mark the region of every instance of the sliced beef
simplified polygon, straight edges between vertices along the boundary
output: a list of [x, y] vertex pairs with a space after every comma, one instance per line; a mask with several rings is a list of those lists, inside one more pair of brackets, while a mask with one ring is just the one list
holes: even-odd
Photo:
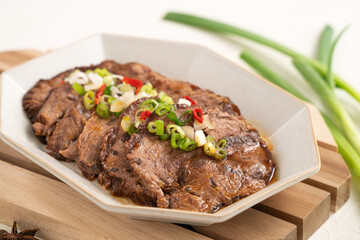
[[[160, 119], [164, 121], [166, 125], [172, 122], [164, 116], [160, 117], [154, 113], [144, 123], [139, 126], [140, 132], [130, 137], [121, 127], [121, 117], [128, 116], [133, 120], [139, 104], [146, 99], [141, 99], [127, 107], [119, 118], [111, 117], [104, 119], [84, 108], [82, 100], [67, 82], [61, 86], [61, 82], [72, 70], [67, 71], [50, 80], [40, 80], [23, 98], [24, 110], [31, 121], [36, 135], [42, 139], [46, 139], [53, 156], [59, 159], [75, 160], [83, 175], [91, 180], [99, 175], [99, 182], [114, 195], [130, 197], [134, 202], [144, 205], [204, 212], [215, 212], [220, 208], [265, 187], [272, 178], [276, 167], [268, 148], [255, 129], [240, 115], [240, 111], [228, 98], [216, 94], [209, 90], [202, 89], [190, 83], [170, 80], [154, 72], [144, 65], [136, 63], [121, 64], [107, 60], [98, 65], [78, 68], [82, 71], [97, 68], [107, 68], [110, 72], [141, 80], [145, 83], [150, 82], [158, 92], [163, 91], [173, 98], [175, 102], [186, 95], [192, 97], [209, 117], [215, 129], [205, 129], [204, 133], [211, 136], [217, 141], [223, 138], [227, 140], [227, 158], [220, 161], [205, 155], [202, 147], [189, 152], [172, 148], [169, 140], [163, 141], [146, 129], [148, 122]], [[196, 108], [177, 105], [175, 111], [179, 117], [184, 111]], [[192, 121], [187, 125], [193, 125]]]
[[58, 120], [62, 118], [67, 108], [77, 101], [79, 99], [79, 95], [77, 93], [70, 84], [66, 83], [59, 87], [52, 91], [52, 92], [48, 98], [39, 111], [34, 124], [33, 123], [33, 128], [36, 135], [40, 137], [45, 137], [51, 135], [55, 128], [55, 124], [56, 124]]
[[113, 116], [113, 115], [105, 119], [100, 117], [95, 111], [91, 117], [86, 123], [83, 131], [79, 137], [78, 147], [79, 151], [79, 160], [76, 162], [83, 175], [89, 179], [89, 180], [93, 180], [102, 170], [102, 165], [100, 159], [101, 146], [104, 138], [107, 135], [111, 128], [115, 127], [117, 122], [117, 118]]
[[[62, 154], [61, 156], [61, 151], [65, 151], [71, 144], [76, 141], [83, 130], [86, 121], [90, 118], [92, 110], [86, 109], [83, 103], [83, 96], [78, 101], [71, 105], [66, 111], [64, 116], [60, 122], [56, 126], [54, 131], [52, 135], [47, 138], [47, 149], [52, 151], [51, 155], [60, 160], [74, 161], [76, 159], [70, 158], [65, 158]], [[77, 148], [73, 149], [73, 150], [77, 151]]]
[[[217, 109], [209, 111], [210, 119], [217, 118], [213, 123], [215, 129], [206, 131], [217, 140], [224, 138], [228, 141], [227, 151], [229, 155], [226, 160], [219, 161], [204, 154], [202, 147], [190, 152], [185, 152], [171, 147], [170, 141], [160, 141], [159, 137], [143, 129], [137, 134], [133, 134], [130, 139], [121, 130], [114, 133], [107, 146], [109, 154], [103, 163], [104, 171], [99, 175], [100, 183], [106, 186], [114, 195], [129, 196], [134, 202], [144, 205], [205, 212], [214, 212], [222, 206], [227, 205], [266, 186], [272, 175], [275, 166], [271, 159], [271, 154], [255, 129], [240, 116], [233, 116]], [[166, 124], [170, 123], [168, 119], [152, 115], [149, 120], [162, 119]], [[176, 112], [179, 117], [186, 109], [178, 105]]]
[[61, 83], [71, 70], [62, 73], [49, 80], [44, 80], [42, 79], [37, 82], [34, 87], [33, 87], [24, 95], [23, 100], [23, 107], [26, 114], [29, 119], [30, 119], [31, 123], [34, 123], [40, 109], [47, 98], [53, 90], [61, 85]]

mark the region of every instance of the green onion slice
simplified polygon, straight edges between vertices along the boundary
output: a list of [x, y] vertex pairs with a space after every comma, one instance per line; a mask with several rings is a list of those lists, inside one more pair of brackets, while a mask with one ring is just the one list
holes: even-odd
[[168, 139], [168, 137], [169, 139], [171, 135], [169, 134], [164, 134], [160, 136], [160, 140], [163, 141]]
[[172, 134], [171, 139], [171, 144], [173, 148], [178, 148], [183, 138], [182, 138], [180, 134]]
[[93, 91], [89, 91], [85, 94], [84, 99], [84, 106], [88, 109], [92, 109], [95, 105], [95, 95]]
[[128, 129], [128, 134], [131, 135], [134, 133], [137, 133], [141, 130], [137, 128], [136, 128], [134, 123], [132, 123]]
[[172, 135], [175, 134], [180, 134], [181, 138], [184, 138], [185, 137], [185, 133], [181, 127], [177, 125], [173, 124], [170, 124], [166, 126], [166, 129], [167, 133]]
[[186, 151], [190, 151], [194, 150], [197, 146], [197, 143], [194, 141], [192, 141], [188, 138], [186, 137], [181, 141], [179, 146], [181, 150]]
[[86, 92], [81, 84], [80, 84], [76, 82], [75, 81], [72, 85], [72, 87], [78, 94], [82, 96], [82, 94], [83, 96]]
[[162, 116], [171, 111], [171, 110], [175, 111], [174, 106], [171, 105], [167, 103], [160, 103], [158, 107], [155, 109], [155, 113], [160, 116]]
[[103, 104], [101, 104], [101, 103], [97, 105], [96, 110], [96, 111], [100, 117], [105, 118], [109, 117], [109, 107], [107, 105]]
[[106, 86], [106, 87], [104, 91], [104, 94], [107, 95], [111, 95], [112, 92], [111, 89], [112, 86], [117, 86], [115, 85], [110, 85]]
[[188, 110], [184, 112], [183, 113], [180, 118], [181, 124], [182, 124], [181, 126], [191, 121], [191, 120], [193, 116], [193, 112], [192, 110]]
[[216, 145], [216, 148], [220, 149], [224, 149], [226, 147], [227, 143], [228, 142], [224, 139], [222, 139], [218, 141]]
[[204, 146], [204, 151], [206, 155], [210, 156], [214, 156], [216, 152], [216, 149], [213, 143], [214, 142], [207, 142]]
[[140, 104], [139, 109], [146, 110], [148, 110], [152, 112], [159, 106], [159, 103], [154, 99], [149, 99], [145, 101]]
[[101, 68], [103, 69], [97, 68], [94, 70], [94, 74], [95, 73], [104, 78], [104, 77], [109, 76], [111, 75], [106, 68]]
[[157, 129], [155, 122], [150, 122], [147, 127], [147, 128], [150, 133], [156, 133]]
[[225, 158], [226, 156], [226, 150], [222, 149], [217, 149], [214, 155], [214, 156], [217, 160], [221, 160]]
[[109, 105], [109, 103], [111, 103], [113, 99], [113, 97], [109, 95], [102, 95], [100, 98], [100, 103], [104, 105]]

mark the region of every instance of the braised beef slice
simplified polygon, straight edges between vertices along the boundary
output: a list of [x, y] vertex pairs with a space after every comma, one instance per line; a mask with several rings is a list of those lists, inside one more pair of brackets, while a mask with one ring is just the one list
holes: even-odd
[[83, 130], [86, 121], [90, 118], [92, 110], [86, 109], [83, 103], [83, 96], [77, 100], [78, 101], [71, 105], [66, 111], [62, 119], [56, 126], [54, 131], [52, 135], [47, 137], [47, 149], [51, 150], [54, 157], [61, 160], [74, 161], [74, 159], [66, 159], [62, 154], [61, 156], [61, 151], [66, 150], [72, 142], [76, 141]]
[[52, 91], [52, 92], [46, 101], [41, 108], [39, 112], [33, 127], [36, 136], [46, 136], [51, 135], [55, 128], [55, 124], [56, 124], [58, 120], [62, 118], [67, 108], [79, 99], [79, 96], [69, 83], [65, 83], [59, 87]]
[[49, 80], [45, 80], [41, 79], [24, 95], [23, 100], [23, 107], [26, 114], [29, 119], [30, 119], [31, 123], [34, 123], [38, 114], [38, 112], [42, 106], [45, 101], [53, 90], [61, 85], [61, 83], [71, 70], [62, 73]]
[[78, 146], [79, 152], [79, 160], [76, 162], [79, 168], [85, 177], [92, 181], [102, 170], [102, 165], [100, 160], [100, 156], [101, 146], [104, 138], [110, 130], [112, 128], [116, 125], [117, 119], [113, 115], [107, 118], [101, 118], [95, 111], [87, 122], [79, 138]]

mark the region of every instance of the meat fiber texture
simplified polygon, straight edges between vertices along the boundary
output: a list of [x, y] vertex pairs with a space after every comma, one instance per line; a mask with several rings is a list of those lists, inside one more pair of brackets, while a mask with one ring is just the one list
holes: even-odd
[[[203, 129], [206, 134], [211, 136], [216, 140], [227, 139], [227, 159], [220, 160], [207, 156], [201, 147], [189, 152], [172, 148], [169, 140], [161, 141], [158, 136], [148, 132], [146, 127], [149, 122], [161, 119], [166, 125], [173, 123], [164, 116], [159, 116], [154, 113], [143, 123], [139, 127], [140, 131], [130, 136], [121, 129], [121, 121], [124, 116], [129, 116], [132, 121], [140, 103], [146, 99], [140, 99], [128, 106], [119, 117], [100, 118], [94, 111], [86, 109], [82, 103], [82, 99], [71, 87], [68, 83], [60, 84], [74, 69], [64, 72], [49, 80], [41, 80], [24, 95], [23, 107], [32, 124], [35, 135], [46, 145], [52, 156], [60, 160], [75, 161], [84, 176], [90, 180], [98, 179], [99, 183], [109, 190], [111, 194], [129, 198], [134, 202], [141, 205], [212, 213], [267, 186], [273, 177], [276, 166], [266, 142], [262, 139], [256, 129], [242, 117], [238, 108], [227, 98], [187, 82], [170, 80], [154, 72], [146, 66], [136, 63], [119, 64], [108, 60], [94, 66], [75, 68], [82, 71], [105, 67], [112, 73], [138, 79], [145, 83], [150, 82], [158, 92], [163, 91], [177, 102], [181, 97], [189, 96], [195, 100], [203, 111], [208, 114], [214, 129]], [[179, 116], [187, 110], [195, 108], [177, 104], [175, 113]], [[194, 119], [185, 125], [192, 126]]]

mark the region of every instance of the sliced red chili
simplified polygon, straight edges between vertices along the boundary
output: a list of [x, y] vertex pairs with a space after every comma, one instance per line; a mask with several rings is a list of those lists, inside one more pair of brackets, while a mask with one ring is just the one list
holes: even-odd
[[63, 85], [65, 82], [65, 80], [62, 80], [60, 84]]
[[151, 115], [151, 111], [147, 110], [143, 112], [142, 112], [140, 116], [140, 119], [145, 120]]
[[139, 80], [126, 77], [125, 77], [121, 80], [124, 82], [136, 88], [136, 92], [137, 94], [143, 85], [143, 82]]
[[198, 108], [195, 108], [193, 111], [193, 115], [195, 119], [201, 123], [203, 123], [203, 113], [202, 109]]
[[103, 94], [106, 87], [106, 84], [103, 84], [99, 89], [96, 94], [95, 97], [95, 104], [98, 104], [100, 100], [100, 98]]
[[191, 106], [198, 106], [198, 105], [193, 99], [188, 96], [186, 96], [183, 98], [191, 102]]

